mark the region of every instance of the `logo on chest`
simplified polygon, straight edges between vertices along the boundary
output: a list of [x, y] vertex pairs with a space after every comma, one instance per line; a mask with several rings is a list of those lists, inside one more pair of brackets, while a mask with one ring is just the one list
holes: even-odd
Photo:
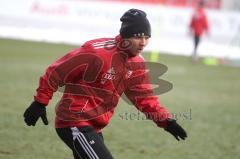
[[131, 77], [133, 72], [132, 70], [128, 70], [126, 76], [127, 79]]
[[114, 68], [115, 67], [111, 67], [107, 72], [102, 75], [101, 83], [103, 84], [108, 80], [115, 80], [116, 78], [116, 72]]

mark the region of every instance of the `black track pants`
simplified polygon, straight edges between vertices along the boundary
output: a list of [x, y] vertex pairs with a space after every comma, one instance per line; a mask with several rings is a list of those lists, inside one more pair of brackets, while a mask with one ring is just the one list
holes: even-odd
[[96, 131], [91, 127], [73, 127], [71, 128], [57, 128], [56, 131], [59, 136], [68, 146], [73, 151], [74, 159], [113, 159], [113, 158], [110, 152], [105, 145], [104, 142], [103, 138], [102, 133], [96, 133]]

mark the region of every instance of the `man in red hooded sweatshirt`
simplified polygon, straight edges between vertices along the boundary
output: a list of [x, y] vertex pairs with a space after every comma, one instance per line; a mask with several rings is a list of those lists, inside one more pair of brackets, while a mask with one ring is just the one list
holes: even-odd
[[158, 97], [154, 95], [149, 81], [147, 68], [146, 70], [143, 57], [140, 54], [146, 46], [151, 35], [151, 28], [145, 12], [137, 9], [129, 9], [120, 19], [122, 23], [119, 35], [114, 38], [106, 38], [96, 39], [88, 41], [78, 48], [70, 52], [49, 66], [40, 80], [34, 100], [24, 113], [24, 121], [29, 126], [34, 126], [40, 117], [45, 125], [47, 125], [46, 108], [55, 91], [57, 91], [59, 87], [63, 87], [63, 95], [56, 108], [56, 112], [55, 125], [57, 134], [73, 152], [74, 159], [113, 159], [112, 155], [105, 145], [101, 131], [108, 123], [120, 98], [123, 93], [129, 98], [132, 103], [150, 119], [154, 121], [159, 127], [163, 128], [178, 140], [185, 139], [187, 135], [184, 129], [173, 119], [168, 111], [158, 101]]
[[194, 40], [194, 49], [192, 55], [192, 61], [195, 62], [198, 60], [197, 49], [202, 36], [204, 32], [208, 32], [208, 28], [209, 28], [207, 16], [203, 7], [204, 7], [204, 1], [200, 1], [197, 6], [197, 7], [194, 12], [191, 18], [190, 25], [190, 30], [193, 36]]

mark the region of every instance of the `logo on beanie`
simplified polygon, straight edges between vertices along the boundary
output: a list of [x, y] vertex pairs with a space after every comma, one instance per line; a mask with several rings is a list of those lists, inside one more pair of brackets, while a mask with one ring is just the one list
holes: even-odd
[[134, 37], [138, 37], [145, 36], [145, 33], [136, 33], [138, 34], [133, 34]]

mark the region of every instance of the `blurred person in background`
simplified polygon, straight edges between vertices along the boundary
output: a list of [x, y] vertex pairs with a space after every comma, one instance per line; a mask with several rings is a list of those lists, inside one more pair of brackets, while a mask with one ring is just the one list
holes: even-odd
[[112, 116], [120, 98], [123, 92], [132, 102], [132, 103], [150, 119], [156, 123], [158, 127], [162, 128], [174, 136], [178, 140], [187, 138], [185, 130], [174, 120], [166, 108], [159, 103], [158, 97], [154, 95], [149, 82], [148, 71], [146, 71], [143, 58], [140, 54], [146, 46], [151, 36], [151, 27], [145, 12], [137, 9], [131, 9], [124, 13], [120, 20], [122, 23], [120, 30], [120, 34], [113, 38], [101, 38], [88, 41], [78, 48], [70, 52], [49, 66], [44, 74], [40, 79], [39, 86], [34, 97], [34, 100], [24, 113], [24, 121], [29, 126], [34, 126], [40, 117], [44, 124], [48, 124], [46, 113], [46, 107], [54, 94], [60, 86], [65, 86], [63, 95], [56, 108], [55, 128], [58, 135], [63, 141], [73, 152], [74, 159], [112, 159], [113, 157], [103, 141], [102, 129], [107, 126]]
[[190, 24], [189, 26], [191, 34], [193, 38], [194, 44], [194, 48], [192, 54], [192, 61], [193, 63], [197, 62], [199, 57], [198, 58], [197, 50], [203, 34], [206, 33], [208, 34], [209, 26], [207, 15], [205, 12], [204, 7], [204, 1], [199, 1], [196, 8], [195, 9], [192, 16], [191, 17]]

